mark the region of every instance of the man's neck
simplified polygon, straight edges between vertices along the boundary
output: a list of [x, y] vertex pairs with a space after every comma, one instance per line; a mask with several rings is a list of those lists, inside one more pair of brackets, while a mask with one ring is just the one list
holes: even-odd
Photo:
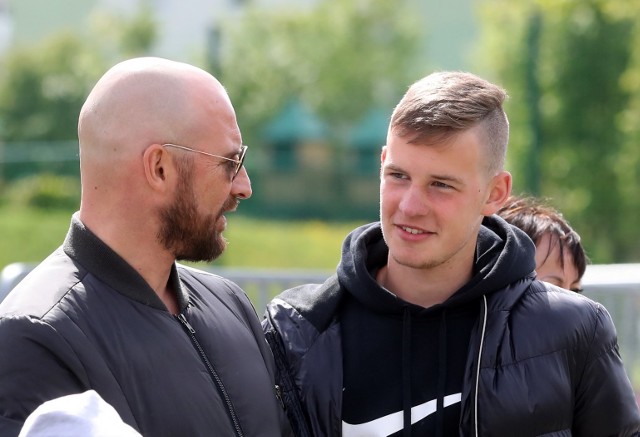
[[414, 268], [401, 265], [395, 262], [390, 258], [387, 264], [379, 270], [376, 279], [379, 284], [400, 298], [410, 303], [426, 308], [445, 302], [450, 297], [459, 289], [471, 279], [471, 268], [465, 273], [457, 272], [443, 265], [432, 268]]
[[170, 282], [170, 275], [175, 259], [169, 252], [158, 243], [152, 226], [136, 225], [129, 225], [133, 220], [124, 220], [119, 222], [115, 219], [108, 221], [96, 219], [90, 215], [81, 214], [80, 219], [92, 232], [137, 271], [158, 296], [173, 315], [179, 311], [176, 293]]

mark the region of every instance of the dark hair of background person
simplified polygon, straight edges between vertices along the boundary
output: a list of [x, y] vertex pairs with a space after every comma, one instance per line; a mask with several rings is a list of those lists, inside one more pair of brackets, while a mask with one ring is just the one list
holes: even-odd
[[590, 261], [584, 249], [579, 235], [558, 210], [548, 204], [548, 201], [530, 196], [511, 196], [497, 213], [508, 222], [524, 231], [532, 240], [537, 247], [542, 237], [547, 234], [551, 237], [547, 255], [548, 257], [557, 244], [560, 252], [560, 263], [564, 268], [564, 255], [567, 250], [573, 260], [579, 275], [578, 279], [582, 278]]

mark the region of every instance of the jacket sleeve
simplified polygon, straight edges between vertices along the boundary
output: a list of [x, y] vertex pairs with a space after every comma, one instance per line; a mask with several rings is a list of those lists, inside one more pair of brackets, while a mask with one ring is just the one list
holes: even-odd
[[615, 328], [612, 320], [606, 309], [601, 304], [596, 304], [595, 311], [595, 324], [593, 332], [593, 337], [589, 339], [588, 352], [583, 373], [576, 391], [574, 426], [573, 434], [577, 436], [608, 436], [612, 435], [625, 436], [637, 435], [640, 430], [640, 414], [634, 393], [619, 353]]
[[262, 323], [267, 341], [272, 350], [276, 366], [276, 384], [279, 389], [279, 394], [282, 405], [293, 434], [297, 437], [306, 437], [311, 436], [307, 422], [294, 380], [289, 370], [285, 353], [280, 336], [270, 323], [267, 316]]
[[[234, 295], [238, 300], [243, 311], [244, 316], [252, 331], [264, 360], [265, 364], [272, 379], [276, 396], [279, 397], [280, 395], [277, 391], [278, 386], [276, 378], [277, 370], [273, 354], [266, 340], [261, 324], [254, 306], [244, 291], [234, 283], [229, 282], [234, 291]], [[285, 413], [284, 408], [280, 408], [278, 413], [282, 437], [294, 437], [288, 418]], [[279, 405], [282, 406], [282, 400], [280, 399]]]
[[0, 382], [0, 436], [17, 436], [28, 415], [45, 401], [66, 395], [83, 391], [83, 385], [78, 376], [85, 373], [73, 351], [51, 326], [37, 319], [21, 316], [0, 318]]

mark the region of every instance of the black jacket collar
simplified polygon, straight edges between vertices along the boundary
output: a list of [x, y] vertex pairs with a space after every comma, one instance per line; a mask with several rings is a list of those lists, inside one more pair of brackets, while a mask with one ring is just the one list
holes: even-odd
[[[66, 254], [100, 280], [116, 291], [136, 301], [157, 309], [167, 310], [165, 305], [154, 291], [139, 273], [121, 257], [94, 234], [82, 223], [77, 213], [72, 216], [70, 228], [63, 244], [63, 249]], [[188, 295], [181, 285], [177, 269], [174, 262], [169, 278], [177, 295], [180, 311], [188, 305]]]

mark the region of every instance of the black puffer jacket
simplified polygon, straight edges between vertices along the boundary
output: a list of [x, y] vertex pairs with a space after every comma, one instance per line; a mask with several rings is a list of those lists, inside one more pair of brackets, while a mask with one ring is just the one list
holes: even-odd
[[237, 285], [216, 275], [178, 265], [173, 268], [170, 279], [177, 294], [180, 308], [179, 317], [171, 315], [155, 293], [135, 270], [74, 218], [66, 242], [19, 284], [0, 305], [0, 436], [17, 436], [25, 419], [37, 406], [48, 400], [93, 389], [118, 412], [124, 421], [145, 436], [251, 436], [278, 437], [282, 435], [281, 418], [282, 410], [275, 391], [273, 358], [262, 333], [259, 320], [248, 298]]
[[[525, 235], [498, 218], [487, 218], [484, 223], [478, 246], [475, 276], [468, 285], [449, 299], [468, 302], [470, 298], [477, 306], [477, 319], [471, 332], [462, 384], [459, 429], [460, 436], [569, 436], [635, 435], [640, 429], [640, 414], [619, 354], [614, 326], [605, 308], [583, 296], [535, 280], [533, 272], [533, 247]], [[286, 291], [268, 305], [263, 327], [274, 352], [279, 370], [278, 378], [293, 426], [299, 435], [338, 436], [342, 433], [343, 370], [341, 315], [347, 296], [359, 296], [363, 293], [388, 297], [389, 293], [377, 285], [372, 274], [386, 259], [386, 253], [377, 253], [382, 240], [379, 223], [357, 228], [346, 240], [338, 273], [322, 285], [310, 284]], [[400, 342], [400, 338], [378, 338], [379, 342]]]

